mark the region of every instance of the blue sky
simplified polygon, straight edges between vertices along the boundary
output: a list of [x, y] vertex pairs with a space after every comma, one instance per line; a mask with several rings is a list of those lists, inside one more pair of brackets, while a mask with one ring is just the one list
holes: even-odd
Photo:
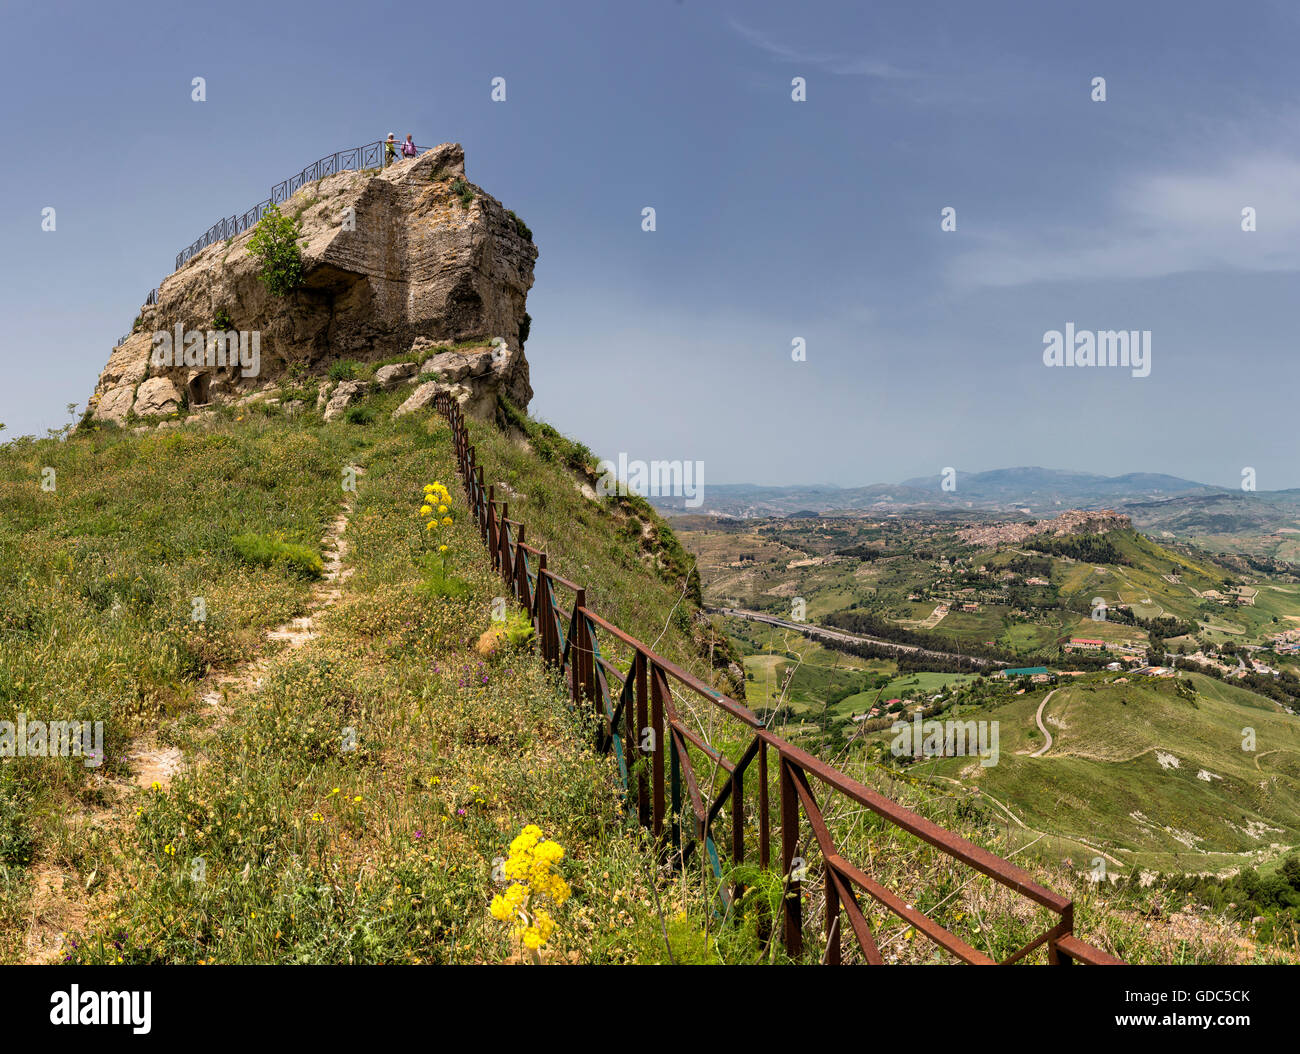
[[[464, 144], [469, 177], [526, 219], [541, 250], [530, 300], [534, 412], [608, 457], [702, 459], [707, 482], [862, 483], [1026, 464], [1101, 472], [1162, 471], [1232, 487], [1251, 465], [1263, 490], [1300, 486], [1296, 433], [1296, 290], [1300, 256], [1300, 107], [1294, 71], [1300, 47], [1300, 5], [1284, 3], [699, 3], [288, 4], [62, 3], [7, 0], [0, 20], [0, 136], [11, 156], [0, 169], [0, 416], [10, 437], [63, 424], [69, 401], [83, 406], [110, 349], [180, 249], [216, 220], [266, 198], [270, 186], [324, 154], [386, 135]], [[1080, 329], [1152, 331], [1152, 374], [1044, 367], [1043, 334], [1070, 321]], [[494, 76], [507, 78], [507, 102], [490, 101]], [[207, 102], [191, 101], [192, 77], [206, 78]], [[957, 230], [940, 231], [942, 208], [956, 208]], [[656, 208], [657, 231], [641, 230], [642, 207]], [[806, 78], [807, 102], [791, 101], [794, 76]], [[1106, 77], [1106, 102], [1091, 101], [1093, 77]], [[807, 361], [791, 361], [792, 338], [807, 340]], [[57, 209], [57, 231], [40, 230], [44, 207]], [[1257, 231], [1240, 230], [1245, 206], [1257, 209]]]

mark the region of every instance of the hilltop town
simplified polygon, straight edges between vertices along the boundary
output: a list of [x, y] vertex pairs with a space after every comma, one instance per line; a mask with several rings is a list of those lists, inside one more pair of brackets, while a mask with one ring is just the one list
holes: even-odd
[[984, 524], [959, 529], [956, 535], [969, 544], [983, 547], [1015, 544], [1036, 536], [1045, 534], [1058, 537], [1080, 534], [1098, 534], [1131, 527], [1131, 517], [1107, 510], [1069, 510], [1052, 519], [1014, 523]]

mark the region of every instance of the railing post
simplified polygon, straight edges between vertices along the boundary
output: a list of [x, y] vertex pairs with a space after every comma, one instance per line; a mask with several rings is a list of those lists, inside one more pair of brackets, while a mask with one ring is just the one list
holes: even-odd
[[[1058, 943], [1059, 937], [1051, 937], [1048, 942], [1048, 963], [1052, 965], [1073, 965], [1073, 958], [1059, 950]], [[1073, 935], [1073, 903], [1072, 901], [1063, 909], [1059, 926], [1064, 928], [1066, 934]]]
[[[731, 780], [732, 818], [732, 857], [734, 865], [739, 865], [743, 862], [745, 854], [744, 841], [744, 826], [745, 822], [743, 769], [738, 767], [733, 771]], [[736, 881], [733, 885], [732, 892], [733, 902], [738, 900], [743, 894], [743, 883]]]
[[525, 525], [521, 522], [517, 527], [515, 542], [515, 550], [513, 563], [515, 588], [518, 599], [526, 607], [530, 607], [530, 599], [528, 595], [528, 582], [527, 559], [524, 549], [525, 539]]
[[498, 514], [498, 542], [499, 550], [497, 558], [497, 565], [504, 579], [510, 581], [510, 547], [508, 517], [508, 502], [502, 501]]
[[[656, 666], [650, 666], [651, 710], [650, 725], [653, 735], [652, 772], [653, 776], [653, 832], [657, 839], [664, 833], [665, 796], [664, 777], [664, 752], [666, 745], [664, 733], [664, 697], [666, 686], [663, 672]], [[647, 655], [644, 659], [649, 666], [649, 659]]]
[[487, 494], [486, 510], [487, 518], [487, 541], [493, 569], [499, 569], [499, 546], [497, 540], [497, 525], [495, 521], [494, 486], [489, 486]]
[[537, 581], [533, 596], [532, 613], [534, 626], [540, 643], [543, 660], [549, 664], [553, 662], [550, 645], [549, 625], [551, 620], [547, 617], [549, 607], [546, 582], [547, 555], [541, 552], [538, 559]]
[[481, 534], [484, 540], [487, 541], [487, 523], [482, 502], [484, 491], [484, 472], [482, 467], [478, 466], [476, 472], [477, 483], [476, 494], [476, 515], [479, 522]]
[[638, 820], [642, 826], [649, 827], [651, 823], [649, 774], [645, 762], [650, 760], [645, 755], [642, 744], [646, 742], [646, 736], [648, 716], [647, 663], [644, 653], [638, 650], [636, 654], [632, 673], [635, 678], [635, 718], [636, 728], [634, 741], [641, 765], [637, 789], [637, 806]]
[[585, 589], [581, 588], [576, 591], [574, 611], [571, 627], [570, 656], [570, 665], [572, 698], [575, 709], [581, 709], [583, 691], [585, 686], [585, 678], [583, 669], [584, 657], [590, 650], [586, 637], [586, 626], [584, 611], [586, 601]]
[[676, 854], [680, 859], [683, 851], [681, 832], [683, 820], [683, 808], [681, 788], [681, 764], [676, 737], [672, 733], [672, 728], [666, 728], [670, 762], [670, 810], [672, 822], [672, 841]]
[[802, 923], [801, 884], [794, 876], [794, 863], [797, 851], [799, 827], [798, 805], [790, 763], [778, 754], [781, 794], [782, 832], [782, 860], [785, 883], [784, 913], [786, 953], [795, 959], [802, 954]]
[[837, 888], [831, 872], [830, 865], [826, 863], [824, 872], [825, 900], [824, 918], [827, 941], [823, 962], [827, 965], [840, 965], [842, 960], [841, 930], [839, 925], [840, 915], [840, 900]]
[[[766, 869], [770, 866], [770, 816], [768, 760], [768, 745], [766, 739], [761, 738], [758, 753], [759, 809], [759, 859], [761, 868]], [[771, 926], [773, 921], [764, 910], [757, 922], [757, 931], [760, 939], [765, 945], [771, 934]]]

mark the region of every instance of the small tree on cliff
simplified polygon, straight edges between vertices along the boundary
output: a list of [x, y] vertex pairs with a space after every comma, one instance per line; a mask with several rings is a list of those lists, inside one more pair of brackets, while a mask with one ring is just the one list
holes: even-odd
[[260, 277], [273, 295], [284, 296], [301, 284], [303, 268], [298, 239], [302, 234], [298, 220], [283, 215], [277, 206], [271, 205], [256, 226], [248, 247], [250, 253], [261, 261]]

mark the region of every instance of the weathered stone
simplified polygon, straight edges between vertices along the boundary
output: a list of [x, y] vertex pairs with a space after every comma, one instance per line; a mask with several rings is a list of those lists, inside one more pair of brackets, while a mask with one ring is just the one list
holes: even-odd
[[324, 411], [324, 420], [331, 421], [341, 417], [349, 406], [355, 401], [364, 390], [366, 386], [364, 382], [356, 381], [345, 381], [338, 384]]
[[[342, 172], [306, 186], [280, 207], [302, 225], [303, 284], [285, 297], [273, 297], [259, 277], [260, 262], [247, 251], [252, 229], [204, 249], [162, 283], [157, 304], [142, 308], [139, 329], [112, 352], [97, 385], [96, 417], [114, 420], [127, 396], [108, 393], [157, 377], [169, 378], [178, 392], [187, 391], [191, 402], [233, 403], [295, 369], [320, 376], [339, 360], [378, 361], [404, 348], [425, 349], [500, 336], [516, 350], [497, 363], [475, 348], [455, 353], [468, 361], [466, 405], [494, 414], [498, 392], [525, 409], [532, 396], [526, 361], [519, 343], [537, 251], [501, 203], [477, 187], [468, 206], [451, 189], [451, 179], [464, 174], [464, 154], [459, 144], [449, 143], [379, 172]], [[205, 331], [222, 315], [229, 316], [231, 329], [259, 335], [260, 370], [247, 378], [237, 360], [226, 364], [155, 365], [151, 355], [155, 331]], [[381, 386], [408, 379], [416, 373], [383, 366]], [[355, 218], [355, 225], [339, 222], [345, 214]]]
[[109, 389], [99, 396], [94, 408], [94, 419], [111, 421], [120, 425], [124, 423], [134, 403], [135, 397], [135, 387], [132, 383]]
[[133, 410], [137, 416], [161, 416], [178, 412], [181, 394], [175, 383], [170, 378], [158, 376], [146, 379], [137, 390]]
[[448, 386], [436, 381], [429, 381], [418, 386], [408, 399], [401, 404], [393, 413], [394, 418], [432, 406], [435, 397], [439, 391], [446, 390]]
[[381, 367], [375, 371], [374, 378], [376, 384], [385, 390], [390, 390], [398, 386], [403, 381], [415, 375], [418, 367], [416, 363], [400, 363]]

